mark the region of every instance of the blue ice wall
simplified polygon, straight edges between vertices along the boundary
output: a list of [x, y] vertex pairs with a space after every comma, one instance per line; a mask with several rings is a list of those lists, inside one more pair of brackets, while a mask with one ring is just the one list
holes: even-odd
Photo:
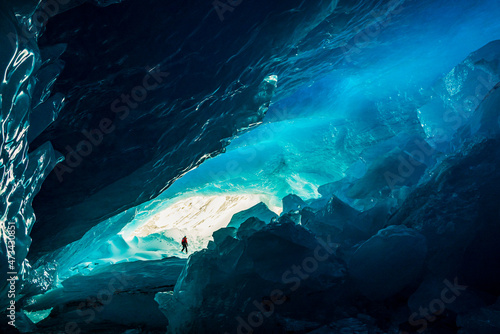
[[[264, 193], [279, 199], [290, 193], [295, 193], [307, 199], [319, 197], [317, 188], [323, 184], [340, 180], [350, 174], [360, 177], [376, 156], [388, 153], [403, 138], [414, 136], [428, 139], [418, 118], [418, 109], [431, 98], [430, 88], [470, 54], [489, 42], [500, 38], [500, 4], [495, 1], [454, 1], [431, 1], [423, 2], [409, 1], [397, 6], [382, 19], [373, 12], [371, 19], [354, 34], [347, 36], [348, 42], [342, 49], [347, 52], [340, 57], [334, 51], [326, 52], [322, 48], [311, 51], [324, 56], [313, 60], [324, 65], [323, 72], [295, 90], [286, 91], [279, 87], [282, 74], [278, 72], [278, 94], [260, 127], [233, 140], [225, 153], [209, 160], [177, 181], [164, 196], [176, 196], [191, 191], [204, 194], [249, 192]], [[296, 69], [307, 72], [308, 66]], [[436, 113], [443, 113], [443, 109], [437, 109]]]

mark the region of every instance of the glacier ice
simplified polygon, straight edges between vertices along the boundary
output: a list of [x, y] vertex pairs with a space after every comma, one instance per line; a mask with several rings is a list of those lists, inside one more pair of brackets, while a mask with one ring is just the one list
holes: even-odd
[[[31, 146], [36, 147], [42, 140], [49, 140], [68, 157], [82, 141], [89, 141], [81, 131], [95, 129], [103, 117], [112, 120], [115, 127], [112, 135], [93, 147], [92, 153], [79, 163], [64, 164], [48, 178], [35, 203], [40, 223], [59, 231], [67, 228], [66, 221], [72, 221], [73, 230], [54, 240], [47, 240], [42, 228], [34, 227], [32, 253], [49, 252], [81, 237], [96, 224], [126, 209], [152, 200], [185, 174], [210, 158], [222, 153], [235, 135], [240, 135], [261, 123], [282, 78], [274, 65], [288, 54], [292, 43], [298, 43], [335, 9], [336, 0], [321, 1], [316, 5], [307, 5], [295, 0], [291, 3], [265, 3], [250, 9], [254, 16], [238, 14], [238, 29], [220, 23], [210, 1], [191, 8], [173, 3], [163, 3], [159, 8], [153, 0], [143, 3], [127, 1], [97, 9], [88, 4], [52, 17], [39, 41], [42, 48], [66, 43], [65, 67], [55, 86], [66, 95], [64, 106], [51, 130], [44, 132]], [[144, 100], [127, 104], [126, 97], [134, 95], [146, 81], [153, 85], [153, 75], [159, 79]], [[133, 29], [127, 38], [106, 36], [113, 31], [126, 32]], [[89, 17], [108, 26], [109, 30], [87, 23], [85, 17]], [[285, 31], [272, 28], [280, 23]], [[301, 6], [300, 14], [290, 9]], [[148, 28], [144, 22], [157, 22]], [[256, 22], [263, 29], [254, 29]], [[158, 10], [146, 12], [145, 7]], [[103, 5], [110, 1], [95, 1]], [[193, 30], [195, 22], [201, 26]], [[68, 6], [81, 2], [73, 1]], [[170, 35], [174, 29], [178, 34]]]
[[296, 195], [291, 194], [286, 196], [282, 199], [283, 205], [283, 212], [287, 213], [293, 210], [299, 210], [307, 205], [300, 197]]
[[[283, 305], [284, 311], [281, 315], [291, 319], [273, 320], [274, 321], [291, 323], [292, 319], [306, 320], [310, 312], [305, 312], [301, 306], [307, 298], [307, 290], [335, 289], [345, 275], [345, 265], [334, 255], [329, 256], [330, 247], [323, 248], [309, 231], [298, 225], [291, 223], [278, 223], [262, 224], [261, 229], [249, 235], [238, 233], [241, 239], [228, 237], [213, 250], [205, 250], [191, 256], [172, 293], [159, 293], [156, 298], [162, 311], [169, 320], [169, 332], [197, 331], [204, 327], [206, 331], [221, 330], [232, 330], [238, 326], [237, 320], [231, 320], [239, 315], [245, 318], [261, 301], [268, 300], [274, 289], [282, 289], [282, 294], [290, 294], [290, 302]], [[315, 270], [307, 279], [302, 281], [293, 275], [291, 270], [301, 258], [307, 267], [314, 254], [320, 250], [324, 250], [321, 254], [323, 261], [320, 270]], [[208, 310], [219, 315], [210, 321], [201, 316]], [[299, 291], [297, 295], [293, 295], [293, 291], [298, 290], [299, 286], [303, 293]], [[227, 294], [235, 297], [227, 299], [222, 297]], [[254, 295], [255, 301], [248, 297]], [[263, 330], [270, 328], [266, 326]]]
[[419, 118], [429, 139], [429, 143], [438, 149], [449, 152], [451, 148], [449, 144], [459, 129], [469, 122], [471, 117], [484, 99], [500, 80], [500, 70], [497, 61], [500, 50], [500, 41], [494, 41], [469, 55], [464, 61], [455, 67], [429, 91], [430, 101], [419, 109]]
[[[2, 171], [1, 192], [2, 202], [1, 239], [0, 244], [2, 277], [4, 283], [12, 273], [20, 278], [27, 277], [30, 265], [26, 258], [31, 242], [30, 234], [35, 220], [35, 215], [32, 208], [32, 203], [35, 196], [40, 190], [42, 183], [57, 163], [64, 160], [53, 148], [50, 142], [45, 142], [35, 150], [29, 152], [28, 144], [29, 118], [32, 111], [31, 99], [39, 87], [34, 76], [40, 68], [40, 54], [34, 38], [30, 39], [25, 39], [20, 31], [26, 27], [19, 23], [13, 12], [2, 11], [0, 30], [2, 37], [0, 41], [0, 55], [2, 75], [2, 81], [0, 85], [0, 96], [2, 129], [1, 156], [0, 166]], [[3, 283], [0, 287], [3, 295], [7, 295], [7, 285]], [[45, 80], [53, 80], [57, 75], [51, 79], [51, 73], [45, 73]], [[45, 93], [50, 94], [50, 87], [45, 86]], [[2, 299], [2, 307], [8, 303], [7, 299]], [[16, 284], [20, 287], [21, 281]]]
[[247, 238], [253, 234], [260, 230], [264, 227], [266, 223], [259, 219], [254, 217], [251, 217], [241, 224], [239, 228], [238, 227], [237, 235], [239, 239], [243, 239]]
[[173, 258], [167, 258], [162, 260], [143, 262], [127, 262], [105, 267], [97, 268], [87, 275], [75, 275], [63, 281], [61, 287], [51, 290], [45, 294], [36, 296], [27, 300], [25, 310], [29, 312], [39, 312], [50, 309], [55, 305], [59, 305], [57, 310], [53, 309], [48, 317], [40, 321], [36, 325], [37, 331], [65, 331], [86, 328], [93, 331], [110, 329], [109, 321], [119, 325], [112, 326], [112, 330], [142, 327], [158, 330], [166, 327], [168, 322], [159, 311], [157, 305], [154, 301], [155, 292], [171, 289], [185, 264], [185, 259]]
[[[226, 332], [313, 333], [346, 332], [384, 333], [415, 332], [425, 325], [432, 333], [498, 333], [499, 230], [498, 223], [499, 68], [500, 6], [495, 0], [457, 1], [451, 6], [445, 1], [334, 1], [242, 2], [220, 22], [210, 2], [191, 6], [147, 1], [66, 1], [42, 26], [33, 19], [50, 1], [0, 1], [0, 45], [2, 136], [0, 165], [2, 172], [2, 269], [8, 268], [9, 225], [16, 227], [17, 329], [22, 332], [48, 333], [62, 331], [134, 333], [157, 332]], [[133, 95], [152, 78], [159, 85], [142, 101], [127, 103], [127, 94]], [[95, 144], [87, 159], [64, 161], [84, 140]], [[103, 117], [113, 121], [114, 131], [101, 136], [95, 130]], [[190, 254], [181, 254], [179, 240], [187, 234]], [[117, 115], [112, 105], [123, 108]]]
[[349, 272], [355, 279], [359, 288], [367, 297], [382, 300], [390, 297], [409, 285], [414, 284], [421, 274], [427, 251], [426, 241], [424, 236], [414, 230], [401, 226], [390, 226], [381, 230], [374, 236], [361, 245], [352, 256], [349, 263]]
[[227, 225], [229, 227], [233, 227], [238, 228], [246, 221], [251, 218], [256, 218], [268, 224], [272, 219], [275, 219], [278, 215], [267, 207], [265, 203], [261, 202], [246, 210], [241, 211], [233, 215], [231, 219]]

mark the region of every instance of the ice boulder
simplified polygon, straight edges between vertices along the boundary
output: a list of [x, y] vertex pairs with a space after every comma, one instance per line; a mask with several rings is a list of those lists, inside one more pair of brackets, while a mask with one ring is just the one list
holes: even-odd
[[359, 212], [348, 205], [335, 196], [332, 196], [325, 208], [318, 213], [317, 218], [329, 224], [342, 228], [345, 224], [349, 222], [354, 221], [359, 214]]
[[496, 303], [490, 306], [475, 310], [463, 315], [459, 315], [457, 318], [457, 326], [461, 328], [458, 334], [495, 334], [500, 332], [500, 297]]
[[[18, 303], [26, 313], [37, 319], [35, 330], [29, 333], [51, 333], [55, 332], [90, 333], [96, 332], [109, 333], [123, 333], [126, 329], [141, 328], [146, 332], [164, 332], [168, 323], [154, 299], [156, 293], [172, 290], [177, 279], [185, 267], [186, 260], [174, 257], [159, 260], [126, 262], [107, 266], [98, 266], [87, 275], [77, 274], [61, 282], [61, 287], [53, 289], [43, 294], [28, 298], [19, 299]], [[31, 323], [22, 320], [24, 327]]]
[[234, 238], [236, 234], [237, 229], [232, 227], [228, 227], [226, 228], [222, 228], [214, 232], [213, 235], [214, 243], [218, 245], [225, 241], [226, 238], [229, 237]]
[[299, 210], [303, 208], [308, 205], [298, 196], [293, 194], [289, 194], [282, 199], [283, 205], [283, 212], [286, 213], [291, 212], [289, 211]]
[[427, 251], [426, 241], [425, 237], [418, 232], [410, 228], [403, 226], [389, 226], [379, 232], [360, 246], [353, 255], [349, 263], [349, 272], [356, 282], [361, 293], [373, 300], [381, 300], [392, 296], [415, 282], [421, 274]]
[[[259, 333], [277, 333], [276, 328], [294, 329], [302, 333], [328, 323], [332, 305], [338, 304], [340, 299], [353, 300], [349, 294], [341, 293], [346, 274], [345, 262], [339, 260], [328, 240], [318, 241], [313, 234], [302, 226], [292, 223], [275, 222], [264, 227], [247, 238], [237, 239], [228, 237], [214, 249], [197, 252], [190, 256], [187, 264], [177, 282], [173, 292], [164, 292], [157, 294], [155, 299], [169, 322], [168, 333], [175, 333], [219, 333], [239, 331], [250, 332], [248, 324], [253, 324], [253, 317], [262, 311], [267, 320], [257, 327]], [[258, 221], [249, 221], [242, 225], [243, 229], [250, 226], [261, 225]], [[313, 302], [316, 308], [304, 308], [305, 303]]]
[[498, 202], [497, 195], [500, 182], [500, 153], [498, 149], [500, 140], [498, 138], [484, 140], [478, 143], [473, 143], [464, 150], [448, 157], [438, 167], [434, 168], [432, 177], [412, 192], [403, 204], [391, 217], [389, 221], [390, 225], [405, 225], [418, 231], [426, 237], [428, 252], [426, 264], [427, 269], [440, 278], [452, 279], [457, 276], [472, 289], [477, 289], [490, 294], [499, 295], [498, 283], [500, 275], [498, 268], [499, 255], [498, 239], [500, 235]]
[[319, 211], [314, 215], [311, 211], [307, 210], [302, 211], [304, 215], [303, 224], [305, 226], [314, 233], [319, 236], [325, 237], [328, 236], [338, 236], [343, 231], [345, 227], [351, 225], [358, 219], [360, 212], [351, 207], [335, 196], [332, 196], [325, 207]]
[[257, 218], [253, 217], [251, 217], [243, 223], [241, 225], [237, 232], [237, 235], [239, 239], [243, 239], [247, 238], [252, 235], [266, 226], [266, 224], [261, 220]]
[[316, 215], [307, 208], [301, 211], [302, 219], [305, 226], [319, 236], [326, 237], [330, 236], [338, 243], [353, 245], [366, 240], [371, 237], [384, 227], [390, 210], [390, 205], [383, 202], [368, 210], [360, 212], [352, 208], [347, 204], [334, 197], [324, 209], [319, 211]]
[[244, 222], [250, 218], [253, 217], [257, 218], [267, 223], [268, 223], [274, 218], [278, 217], [277, 214], [272, 211], [268, 208], [266, 204], [261, 202], [256, 205], [246, 210], [240, 212], [234, 215], [228, 225], [228, 227], [232, 227], [237, 228]]
[[420, 285], [408, 300], [408, 305], [412, 313], [416, 312], [417, 316], [414, 319], [421, 319], [426, 317], [421, 311], [423, 307], [431, 307], [434, 309], [433, 313], [439, 313], [443, 307], [458, 314], [462, 314], [467, 313], [474, 309], [477, 309], [484, 306], [483, 302], [477, 294], [473, 292], [462, 277], [451, 277], [445, 278], [429, 275]]

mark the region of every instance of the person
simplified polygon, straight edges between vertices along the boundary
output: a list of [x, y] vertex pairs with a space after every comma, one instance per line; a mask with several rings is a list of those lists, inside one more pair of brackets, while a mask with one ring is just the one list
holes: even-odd
[[181, 251], [182, 253], [185, 249], [186, 253], [188, 253], [187, 245], [188, 246], [187, 238], [185, 235], [182, 240], [182, 245], [183, 247]]

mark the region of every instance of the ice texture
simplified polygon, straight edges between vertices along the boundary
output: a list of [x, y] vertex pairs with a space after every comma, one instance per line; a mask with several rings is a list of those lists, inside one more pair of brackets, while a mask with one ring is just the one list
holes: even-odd
[[427, 251], [426, 241], [424, 236], [414, 230], [401, 226], [391, 226], [381, 230], [374, 236], [360, 246], [353, 255], [349, 263], [349, 272], [355, 279], [361, 292], [368, 297], [377, 300], [381, 300], [389, 298], [409, 285], [414, 284], [421, 274]]
[[[89, 140], [82, 132], [96, 129], [103, 118], [112, 119], [114, 130], [99, 144], [93, 145], [91, 154], [81, 160], [74, 158], [70, 164], [60, 166], [48, 179], [35, 204], [41, 224], [59, 232], [70, 228], [66, 221], [72, 221], [73, 233], [63, 233], [64, 237], [52, 239], [35, 226], [31, 236], [38, 241], [32, 247], [32, 254], [52, 251], [78, 239], [98, 223], [123, 211], [154, 199], [188, 171], [193, 170], [212, 157], [222, 154], [233, 138], [261, 124], [281, 81], [276, 65], [289, 54], [294, 44], [298, 43], [336, 9], [337, 0], [323, 0], [311, 5], [300, 1], [270, 3], [265, 1], [235, 13], [239, 24], [237, 30], [231, 25], [221, 25], [212, 1], [195, 6], [181, 6], [177, 3], [159, 3], [149, 0], [145, 2], [125, 1], [92, 1], [106, 7], [97, 8], [88, 4], [52, 17], [38, 43], [44, 48], [64, 44], [68, 45], [63, 59], [66, 63], [56, 85], [67, 98], [55, 125], [31, 143], [34, 148], [46, 139], [67, 156], [80, 142]], [[147, 91], [147, 98], [130, 106], [122, 100], [122, 94], [130, 96], [136, 87], [144, 86], [144, 79], [156, 88]], [[89, 25], [85, 17], [107, 25], [109, 30], [97, 25]], [[130, 30], [134, 31], [123, 38], [120, 34]], [[144, 8], [156, 8], [148, 12]], [[82, 1], [73, 1], [68, 6]], [[256, 24], [263, 29], [254, 29]]]
[[419, 108], [419, 118], [429, 139], [429, 143], [438, 149], [448, 152], [453, 149], [449, 144], [452, 140], [457, 130], [466, 124], [484, 99], [500, 80], [500, 68], [498, 64], [498, 58], [500, 54], [500, 41], [493, 41], [469, 55], [465, 60], [456, 66], [432, 88], [432, 91], [428, 93], [431, 97], [430, 101], [425, 105]]
[[[0, 1], [0, 100], [2, 133], [0, 168], [2, 173], [1, 278], [6, 279], [9, 226], [16, 226], [17, 328], [21, 332], [49, 333], [66, 331], [74, 322], [82, 332], [130, 333], [175, 332], [350, 333], [414, 333], [425, 326], [432, 333], [498, 333], [499, 260], [499, 97], [500, 3], [494, 0], [420, 1], [297, 0], [240, 2], [222, 21], [210, 2], [190, 3], [146, 1], [63, 1], [48, 23], [36, 24], [35, 16], [51, 1]], [[124, 102], [146, 79], [158, 84], [140, 104]], [[113, 120], [114, 129], [100, 138], [95, 129], [103, 119]], [[92, 141], [92, 153], [80, 160], [75, 156], [82, 141]], [[190, 243], [189, 254], [180, 254], [180, 239], [186, 234]], [[12, 330], [2, 322], [0, 331]]]
[[185, 259], [171, 258], [161, 260], [142, 262], [128, 262], [95, 269], [88, 275], [75, 275], [62, 282], [62, 287], [51, 290], [45, 294], [36, 296], [26, 301], [26, 305], [24, 309], [28, 312], [39, 312], [53, 308], [50, 315], [36, 324], [36, 332], [65, 331], [69, 328], [73, 330], [102, 331], [113, 331], [134, 328], [142, 328], [147, 330], [164, 331], [168, 323], [166, 318], [160, 312], [154, 298], [156, 292], [172, 289], [178, 276], [185, 264]]
[[[169, 322], [168, 332], [180, 333], [204, 329], [208, 331], [219, 330], [234, 330], [238, 325], [236, 316], [246, 317], [258, 303], [268, 299], [273, 289], [281, 289], [287, 301], [279, 315], [285, 318], [271, 318], [262, 330], [266, 331], [278, 324], [286, 325], [305, 326], [310, 329], [318, 326], [313, 319], [313, 310], [305, 310], [300, 306], [307, 301], [310, 291], [333, 290], [339, 288], [346, 273], [345, 264], [333, 254], [333, 250], [327, 245], [322, 246], [309, 231], [298, 225], [285, 221], [282, 216], [281, 221], [268, 224], [252, 224], [254, 229], [253, 234], [248, 234], [248, 229], [245, 225], [250, 224], [250, 220], [240, 226], [237, 239], [228, 235], [211, 250], [205, 250], [192, 255], [177, 282], [174, 291], [157, 294], [156, 299]], [[300, 266], [302, 262], [314, 261], [314, 253], [320, 251], [324, 261], [318, 270], [308, 271], [307, 279], [301, 280], [291, 272], [294, 265]], [[207, 312], [218, 315], [209, 319], [204, 316]], [[320, 304], [326, 306], [329, 302], [317, 300]], [[320, 311], [315, 317], [322, 317]], [[225, 295], [233, 296], [226, 300]], [[300, 287], [300, 291], [292, 293]]]
[[235, 214], [231, 219], [231, 220], [227, 226], [232, 227], [239, 228], [241, 224], [245, 222], [250, 218], [256, 218], [266, 223], [268, 223], [273, 219], [277, 217], [277, 214], [270, 210], [264, 203], [261, 202], [256, 205], [248, 209]]
[[[1, 277], [3, 282], [0, 286], [1, 293], [6, 296], [6, 278], [17, 274], [20, 279], [26, 278], [30, 267], [26, 257], [31, 244], [30, 236], [35, 220], [35, 216], [32, 206], [33, 199], [40, 190], [42, 183], [57, 163], [63, 160], [62, 156], [54, 150], [50, 142], [43, 143], [37, 148], [29, 153], [28, 142], [30, 125], [29, 120], [32, 110], [32, 97], [38, 94], [39, 100], [36, 104], [47, 113], [52, 113], [55, 107], [44, 103], [50, 92], [50, 85], [37, 82], [35, 76], [41, 65], [40, 53], [34, 37], [27, 40], [21, 32], [29, 27], [29, 23], [20, 23], [16, 17], [15, 12], [2, 10], [0, 14], [0, 68], [3, 80], [0, 84], [0, 102], [2, 139], [0, 148], [1, 190], [2, 211], [0, 224], [1, 236], [0, 245]], [[41, 80], [46, 82], [57, 79], [58, 70], [46, 71]], [[4, 298], [0, 303], [2, 308], [8, 300]], [[49, 124], [51, 120], [46, 120], [45, 125]], [[21, 287], [21, 280], [16, 284]]]

